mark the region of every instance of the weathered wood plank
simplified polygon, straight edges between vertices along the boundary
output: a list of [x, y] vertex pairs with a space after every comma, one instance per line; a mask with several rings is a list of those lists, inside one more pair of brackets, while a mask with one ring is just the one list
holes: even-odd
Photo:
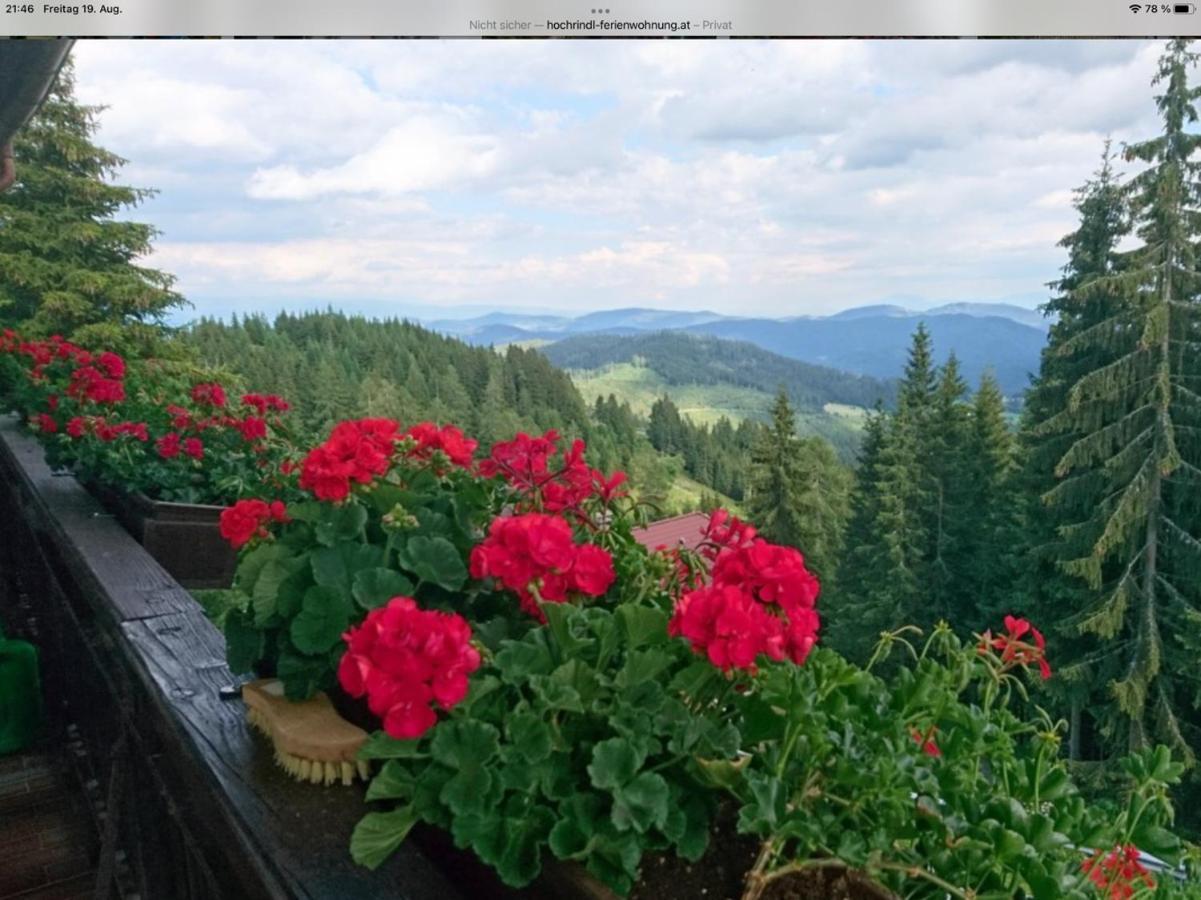
[[15, 417], [0, 418], [0, 463], [13, 477], [22, 512], [31, 522], [32, 528], [47, 535], [68, 575], [83, 590], [108, 597], [105, 612], [119, 621], [133, 620], [186, 610], [194, 604], [193, 598], [168, 575], [74, 478], [54, 475], [43, 459], [42, 449], [33, 437], [21, 432]]
[[458, 895], [415, 847], [406, 844], [381, 870], [373, 873], [355, 865], [348, 855], [349, 836], [355, 823], [365, 811], [362, 787], [299, 785], [274, 764], [270, 743], [247, 728], [242, 701], [220, 700], [218, 690], [234, 680], [224, 661], [224, 640], [198, 608], [183, 613], [124, 623], [121, 628], [156, 686], [167, 715], [182, 724], [178, 739], [212, 777], [214, 787], [228, 802], [224, 812], [232, 831], [241, 835], [249, 852], [261, 859], [292, 897], [390, 897], [405, 900], [440, 900]]
[[[0, 420], [0, 518], [20, 519], [0, 534], [21, 546], [32, 580], [45, 591], [44, 601], [65, 606], [52, 620], [85, 644], [54, 655], [63, 671], [51, 682], [104, 710], [88, 710], [116, 734], [125, 733], [136, 803], [126, 814], [137, 818], [132, 833], [160, 831], [167, 843], [185, 841], [170, 857], [185, 866], [178, 896], [209, 896], [205, 885], [222, 884], [221, 895], [251, 900], [282, 898], [325, 900], [392, 898], [399, 900], [461, 900], [462, 896], [413, 843], [406, 844], [386, 865], [374, 873], [355, 865], [347, 852], [350, 831], [366, 809], [362, 787], [318, 787], [296, 784], [274, 765], [270, 746], [246, 727], [242, 701], [222, 701], [217, 691], [234, 680], [224, 662], [224, 640], [191, 595], [178, 586], [73, 478], [53, 475], [44, 462], [40, 446], [7, 418]], [[157, 797], [157, 821], [144, 804]]]

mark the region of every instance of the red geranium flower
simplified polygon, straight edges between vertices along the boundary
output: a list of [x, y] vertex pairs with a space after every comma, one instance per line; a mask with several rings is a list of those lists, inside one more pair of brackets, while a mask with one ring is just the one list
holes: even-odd
[[471, 644], [471, 630], [466, 620], [457, 614], [420, 609], [411, 597], [394, 597], [383, 607], [371, 611], [362, 624], [342, 635], [349, 648], [338, 666], [339, 684], [353, 697], [366, 696], [370, 710], [383, 720], [384, 732], [397, 739], [415, 739], [426, 732], [438, 721], [432, 703], [448, 710], [461, 701], [469, 690], [469, 677], [480, 665], [480, 654]]
[[125, 364], [123, 359], [118, 355], [109, 351], [104, 351], [96, 359], [96, 364], [107, 373], [109, 378], [118, 380], [123, 378], [125, 374]]
[[715, 559], [724, 548], [736, 550], [755, 541], [757, 534], [756, 528], [730, 514], [727, 510], [718, 508], [712, 512], [702, 532], [704, 540], [701, 553], [711, 560]]
[[[1037, 664], [1041, 678], [1045, 680], [1051, 678], [1052, 670], [1046, 658], [1046, 642], [1041, 632], [1026, 619], [1007, 614], [1004, 619], [1006, 634], [994, 637], [990, 631], [984, 632], [979, 649], [982, 654], [992, 650], [999, 651], [1003, 672], [1015, 667]], [[1028, 633], [1034, 642], [1023, 640]]]
[[668, 626], [668, 634], [686, 638], [696, 653], [705, 655], [711, 663], [725, 671], [735, 668], [753, 671], [760, 653], [775, 659], [783, 658], [782, 622], [767, 612], [749, 592], [732, 585], [710, 585], [687, 593], [678, 602]]
[[335, 426], [326, 442], [310, 451], [301, 466], [300, 487], [311, 491], [318, 499], [336, 501], [344, 499], [349, 493], [352, 481], [362, 484], [370, 483], [374, 478], [387, 472], [398, 437], [399, 424], [393, 420], [376, 418], [342, 422]]
[[34, 419], [38, 430], [44, 433], [56, 433], [58, 430], [58, 425], [55, 419], [47, 413], [39, 413]]
[[178, 456], [181, 450], [181, 439], [179, 434], [175, 432], [170, 432], [156, 440], [156, 448], [158, 453], [162, 458], [169, 459]]
[[191, 398], [197, 405], [215, 408], [223, 408], [226, 404], [226, 395], [223, 387], [217, 383], [198, 383], [191, 389]]
[[266, 438], [267, 434], [267, 424], [265, 419], [253, 416], [248, 416], [241, 420], [236, 420], [236, 426], [245, 441], [252, 442]]
[[269, 534], [266, 526], [272, 522], [284, 523], [290, 521], [284, 504], [280, 501], [267, 502], [260, 499], [246, 499], [238, 501], [232, 506], [222, 510], [220, 517], [220, 533], [235, 549], [239, 549], [255, 537], [266, 538]]
[[502, 476], [518, 494], [517, 507], [523, 511], [558, 512], [570, 513], [584, 522], [592, 521], [582, 510], [583, 503], [594, 496], [607, 503], [619, 495], [618, 489], [625, 479], [624, 473], [618, 473], [608, 478], [588, 465], [584, 459], [585, 445], [581, 440], [574, 441], [569, 449], [560, 456], [558, 431], [549, 430], [538, 438], [520, 432], [512, 441], [495, 443], [488, 458], [479, 463], [479, 473], [485, 477]]
[[65, 430], [68, 435], [73, 438], [77, 438], [81, 437], [86, 433], [87, 423], [85, 419], [79, 416], [74, 416], [68, 422]]
[[412, 426], [404, 435], [416, 442], [417, 446], [407, 454], [412, 458], [426, 460], [430, 459], [435, 451], [440, 451], [455, 465], [465, 469], [471, 467], [473, 455], [478, 445], [477, 441], [465, 437], [461, 430], [451, 425], [439, 427], [429, 421]]
[[195, 437], [189, 437], [184, 440], [182, 445], [184, 454], [196, 460], [204, 459], [204, 446], [201, 440]]
[[577, 545], [570, 525], [561, 517], [538, 513], [527, 513], [523, 515], [498, 517], [492, 521], [487, 538], [471, 551], [470, 570], [473, 578], [493, 577], [518, 595], [523, 610], [545, 622], [545, 617], [538, 604], [539, 599], [549, 602], [565, 602], [572, 593], [596, 597], [606, 592], [615, 578], [611, 555], [605, 549], [589, 544]]
[[1099, 849], [1088, 859], [1083, 861], [1081, 867], [1098, 889], [1111, 900], [1127, 900], [1134, 895], [1138, 881], [1144, 888], [1155, 889], [1156, 882], [1148, 870], [1142, 865], [1139, 850], [1133, 845], [1116, 846], [1107, 853]]

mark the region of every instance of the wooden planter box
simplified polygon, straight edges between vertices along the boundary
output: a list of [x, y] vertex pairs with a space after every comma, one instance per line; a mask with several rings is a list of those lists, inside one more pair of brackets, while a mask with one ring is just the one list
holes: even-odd
[[141, 494], [128, 494], [105, 487], [91, 486], [93, 493], [155, 560], [183, 587], [191, 589], [223, 589], [231, 587], [237, 564], [237, 554], [219, 532], [220, 506], [154, 501]]

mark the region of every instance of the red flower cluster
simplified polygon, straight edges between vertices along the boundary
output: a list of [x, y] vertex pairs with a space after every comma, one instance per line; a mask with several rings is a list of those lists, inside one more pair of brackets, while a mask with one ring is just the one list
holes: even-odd
[[114, 404], [125, 400], [125, 391], [122, 379], [124, 372], [124, 363], [114, 354], [101, 354], [116, 360], [103, 370], [95, 365], [82, 365], [71, 374], [70, 383], [66, 390], [68, 395], [77, 399], [86, 399], [99, 404]]
[[223, 510], [220, 515], [220, 533], [235, 549], [239, 549], [255, 537], [264, 538], [269, 534], [266, 526], [271, 522], [282, 523], [290, 522], [284, 503], [277, 500], [269, 503], [260, 499], [244, 499]]
[[146, 423], [142, 422], [122, 422], [112, 423], [101, 417], [93, 417], [85, 418], [75, 417], [68, 424], [67, 431], [73, 438], [89, 432], [93, 434], [102, 442], [109, 443], [124, 435], [128, 435], [141, 442], [149, 442], [149, 435]]
[[362, 624], [342, 636], [349, 646], [338, 668], [340, 686], [355, 698], [366, 695], [371, 711], [382, 719], [385, 733], [400, 740], [419, 738], [438, 721], [432, 703], [448, 710], [462, 700], [469, 690], [469, 675], [480, 666], [480, 654], [471, 644], [471, 630], [466, 620], [457, 614], [422, 609], [409, 597], [394, 597], [385, 606], [371, 611]]
[[753, 671], [760, 653], [775, 661], [786, 659], [801, 665], [816, 643], [820, 622], [815, 606], [820, 587], [816, 577], [805, 568], [803, 555], [795, 549], [769, 543], [755, 536], [754, 529], [720, 509], [711, 515], [702, 552], [714, 560], [710, 585], [686, 592], [678, 602], [669, 625], [669, 634], [688, 638], [695, 653], [706, 655], [713, 664], [723, 669], [738, 668]]
[[451, 463], [462, 468], [470, 468], [478, 442], [473, 439], [466, 438], [461, 430], [454, 426], [448, 425], [440, 428], [432, 422], [425, 422], [410, 427], [403, 436], [416, 442], [416, 446], [406, 454], [411, 458], [425, 460], [431, 459], [434, 453], [440, 451], [449, 459]]
[[40, 413], [34, 417], [34, 422], [39, 431], [46, 433], [54, 433], [58, 431], [58, 425], [55, 419], [50, 415], [46, 413]]
[[[1003, 671], [1018, 666], [1038, 665], [1041, 678], [1045, 680], [1051, 677], [1052, 672], [1045, 655], [1045, 640], [1040, 631], [1023, 618], [1007, 615], [1004, 619], [1006, 634], [993, 637], [991, 630], [984, 633], [979, 649], [982, 654], [994, 650], [1000, 653]], [[1028, 634], [1033, 638], [1033, 643], [1022, 639]]]
[[352, 481], [362, 484], [370, 483], [374, 478], [387, 472], [398, 437], [399, 424], [393, 420], [377, 418], [341, 422], [335, 427], [326, 442], [310, 451], [302, 463], [300, 487], [310, 491], [320, 500], [340, 501], [349, 495]]
[[774, 659], [783, 659], [780, 622], [747, 592], [733, 585], [709, 585], [687, 593], [679, 600], [668, 626], [668, 634], [688, 639], [696, 653], [706, 655], [711, 663], [725, 671], [735, 668], [754, 670], [757, 659], [762, 652]]
[[713, 562], [724, 549], [738, 549], [753, 542], [757, 536], [757, 531], [753, 526], [730, 514], [727, 510], [719, 508], [711, 513], [705, 527], [701, 532], [704, 540], [700, 552]]
[[265, 395], [254, 393], [249, 393], [242, 396], [241, 400], [244, 405], [252, 407], [258, 412], [259, 416], [265, 416], [268, 411], [284, 412], [290, 409], [290, 404], [282, 398], [273, 394]]
[[192, 401], [199, 406], [206, 406], [212, 408], [225, 408], [227, 398], [223, 387], [219, 383], [198, 383], [191, 390]]
[[605, 549], [591, 544], [576, 544], [570, 525], [561, 517], [537, 513], [526, 514], [500, 517], [493, 520], [486, 539], [473, 549], [470, 558], [470, 571], [473, 578], [493, 577], [518, 595], [522, 609], [542, 621], [546, 619], [537, 601], [565, 602], [571, 593], [595, 597], [603, 595], [615, 579], [612, 556]]
[[234, 425], [242, 435], [245, 440], [249, 443], [267, 438], [267, 423], [265, 419], [257, 416], [248, 416], [241, 420], [233, 420]]
[[202, 441], [195, 437], [182, 438], [178, 432], [170, 432], [156, 440], [156, 450], [163, 459], [171, 459], [177, 457], [181, 451], [187, 456], [197, 460], [204, 459], [204, 447]]
[[480, 461], [479, 470], [484, 477], [502, 477], [522, 495], [521, 508], [554, 513], [571, 512], [583, 518], [581, 505], [594, 496], [606, 503], [621, 495], [620, 487], [626, 482], [626, 473], [618, 472], [607, 478], [584, 461], [585, 443], [577, 439], [558, 461], [560, 435], [553, 429], [539, 437], [520, 432], [512, 441], [495, 443], [488, 459]]
[[1116, 846], [1107, 853], [1098, 849], [1093, 855], [1082, 863], [1082, 869], [1098, 889], [1111, 900], [1126, 900], [1134, 895], [1138, 882], [1148, 889], [1155, 889], [1156, 882], [1148, 870], [1140, 863], [1140, 851], [1134, 845]]

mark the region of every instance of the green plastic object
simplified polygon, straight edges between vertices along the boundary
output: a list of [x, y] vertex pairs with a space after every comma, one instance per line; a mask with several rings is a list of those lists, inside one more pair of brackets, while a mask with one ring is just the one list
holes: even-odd
[[0, 756], [20, 750], [32, 743], [39, 733], [42, 722], [42, 702], [37, 649], [29, 642], [6, 638], [0, 628]]

